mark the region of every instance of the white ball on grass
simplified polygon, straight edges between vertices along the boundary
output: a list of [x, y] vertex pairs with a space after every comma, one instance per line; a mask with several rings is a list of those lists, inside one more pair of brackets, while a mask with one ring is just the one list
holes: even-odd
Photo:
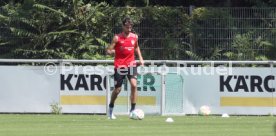
[[210, 115], [211, 111], [210, 107], [206, 105], [202, 105], [204, 106], [201, 106], [199, 110], [199, 114], [202, 115], [206, 116]]
[[134, 109], [136, 110], [132, 111], [132, 119], [140, 120], [144, 119], [145, 115], [143, 110], [139, 109]]

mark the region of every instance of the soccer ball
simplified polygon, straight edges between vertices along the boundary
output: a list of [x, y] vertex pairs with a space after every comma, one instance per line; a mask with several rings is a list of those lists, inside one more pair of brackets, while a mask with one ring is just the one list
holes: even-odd
[[200, 107], [199, 112], [200, 115], [205, 115], [206, 116], [210, 114], [211, 112], [210, 107], [205, 105], [204, 105]]
[[132, 111], [131, 118], [137, 120], [142, 120], [144, 118], [144, 114], [143, 110], [139, 109], [134, 109], [136, 110]]

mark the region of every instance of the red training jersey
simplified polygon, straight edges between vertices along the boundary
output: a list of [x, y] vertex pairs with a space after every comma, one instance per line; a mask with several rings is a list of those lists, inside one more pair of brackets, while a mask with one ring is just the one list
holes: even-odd
[[115, 68], [123, 67], [127, 67], [136, 66], [135, 57], [135, 56], [134, 52], [137, 45], [137, 39], [138, 41], [137, 35], [133, 33], [129, 33], [128, 37], [125, 37], [123, 33], [121, 33], [116, 35], [118, 38], [118, 40], [114, 48], [115, 48], [115, 55], [114, 64]]

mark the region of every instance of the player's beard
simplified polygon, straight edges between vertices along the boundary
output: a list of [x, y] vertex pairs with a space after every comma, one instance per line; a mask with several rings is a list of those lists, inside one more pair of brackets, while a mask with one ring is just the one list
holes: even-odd
[[124, 31], [124, 34], [127, 36], [131, 31], [132, 30], [128, 30]]

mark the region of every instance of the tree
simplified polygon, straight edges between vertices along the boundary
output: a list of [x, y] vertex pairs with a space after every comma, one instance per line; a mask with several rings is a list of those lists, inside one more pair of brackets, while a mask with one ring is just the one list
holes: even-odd
[[[260, 53], [259, 52], [264, 49], [267, 50], [271, 47], [272, 47], [272, 44], [269, 42], [265, 40], [260, 36], [255, 37], [254, 33], [250, 32], [248, 32], [248, 33], [236, 35], [234, 39], [232, 44], [233, 48], [234, 49], [223, 54], [226, 56], [231, 60], [268, 60], [268, 58], [264, 55]], [[252, 50], [252, 46], [258, 47]]]
[[[91, 59], [106, 58], [103, 52], [102, 52], [107, 45], [101, 38], [108, 35], [107, 30], [103, 30], [104, 34], [100, 36], [98, 36], [99, 29], [95, 28], [103, 25], [101, 21], [105, 21], [104, 13], [105, 9], [109, 7], [106, 3], [94, 4], [95, 5], [85, 4], [80, 0], [68, 1], [57, 1], [59, 2], [63, 2], [64, 6], [59, 7], [57, 2], [47, 1], [35, 1], [29, 0], [21, 4], [13, 4], [11, 3], [1, 7], [2, 11], [0, 17], [4, 30], [0, 38], [0, 45], [7, 50], [4, 54], [0, 55], [3, 57], [20, 58], [64, 58]], [[52, 5], [54, 8], [43, 4]], [[103, 29], [111, 29], [109, 28], [103, 27]]]

